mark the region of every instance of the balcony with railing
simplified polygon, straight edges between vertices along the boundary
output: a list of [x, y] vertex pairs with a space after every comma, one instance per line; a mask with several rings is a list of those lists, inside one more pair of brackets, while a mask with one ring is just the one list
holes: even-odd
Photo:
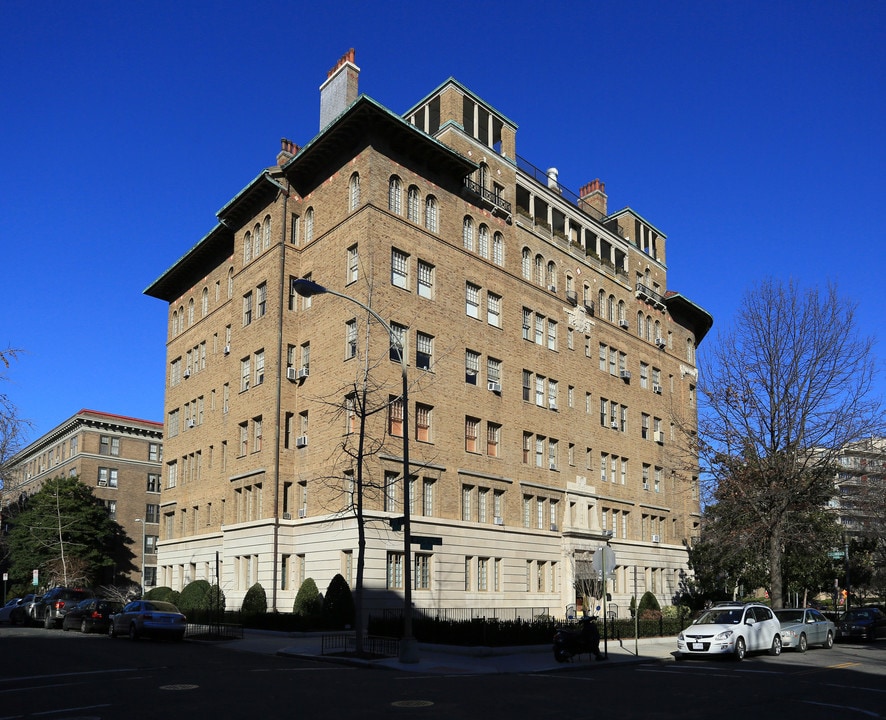
[[502, 198], [500, 194], [484, 187], [467, 176], [464, 181], [465, 186], [469, 191], [478, 196], [494, 207], [498, 208], [510, 215], [512, 211], [512, 207], [510, 202]]
[[662, 308], [665, 306], [664, 296], [640, 282], [638, 282], [636, 286], [636, 296], [646, 302]]

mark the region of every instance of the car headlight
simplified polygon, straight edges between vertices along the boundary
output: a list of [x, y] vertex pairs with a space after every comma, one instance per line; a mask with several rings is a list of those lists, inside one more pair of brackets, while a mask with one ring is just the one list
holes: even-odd
[[782, 630], [780, 634], [784, 637], [798, 638], [798, 633], [794, 630]]
[[684, 637], [683, 632], [680, 632], [678, 635], [677, 639], [679, 642], [683, 642], [684, 641]]
[[716, 635], [714, 639], [717, 641], [725, 641], [732, 637], [734, 631], [730, 629], [722, 632]]

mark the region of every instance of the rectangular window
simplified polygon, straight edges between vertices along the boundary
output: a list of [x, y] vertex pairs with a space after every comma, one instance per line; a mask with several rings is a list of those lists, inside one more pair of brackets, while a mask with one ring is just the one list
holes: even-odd
[[472, 504], [473, 486], [462, 486], [462, 520], [467, 521], [472, 521]]
[[466, 315], [475, 319], [479, 319], [480, 291], [480, 287], [470, 283], [466, 283]]
[[531, 402], [532, 390], [532, 373], [527, 370], [522, 370], [522, 377], [523, 400], [527, 402]]
[[262, 283], [257, 287], [256, 294], [256, 317], [262, 317], [266, 314], [267, 306], [267, 287], [266, 283]]
[[409, 255], [397, 249], [392, 249], [392, 272], [391, 281], [394, 286], [405, 289], [409, 289], [408, 269]]
[[418, 285], [417, 290], [420, 297], [431, 299], [433, 298], [434, 276], [434, 266], [420, 259], [417, 266], [418, 274]]
[[465, 448], [466, 452], [474, 453], [478, 452], [478, 429], [480, 421], [476, 418], [470, 417], [465, 417]]
[[496, 327], [501, 327], [501, 297], [488, 291], [487, 294], [487, 320], [489, 325]]
[[465, 381], [467, 384], [478, 385], [479, 367], [480, 355], [474, 351], [470, 350], [466, 350], [465, 361]]
[[433, 479], [425, 478], [423, 483], [422, 506], [422, 514], [426, 517], [432, 517], [434, 513], [434, 496], [435, 482]]
[[432, 407], [428, 405], [417, 403], [415, 407], [416, 422], [415, 439], [418, 441], [427, 442], [431, 442], [430, 434]]
[[393, 362], [401, 362], [401, 354], [406, 352], [407, 327], [396, 323], [391, 323], [390, 327], [393, 335], [391, 344], [389, 350], [389, 359]]
[[488, 572], [489, 558], [478, 558], [478, 575], [477, 590], [484, 592], [488, 590]]
[[558, 441], [555, 439], [549, 439], [548, 444], [548, 468], [551, 470], [558, 470]]
[[431, 366], [433, 346], [433, 337], [424, 333], [416, 332], [416, 367], [425, 370], [430, 370]]
[[534, 321], [534, 342], [539, 345], [544, 345], [545, 327], [545, 317], [536, 313]]
[[386, 471], [384, 477], [384, 510], [390, 512], [396, 512], [398, 508], [397, 501], [397, 488], [399, 481], [399, 476], [396, 472], [390, 471]]
[[487, 379], [489, 383], [496, 383], [500, 385], [501, 381], [501, 361], [490, 356], [487, 360]]
[[522, 335], [524, 340], [532, 340], [532, 329], [531, 325], [532, 321], [532, 311], [524, 307], [522, 310]]
[[347, 283], [355, 282], [358, 278], [359, 274], [359, 262], [358, 247], [356, 244], [348, 248], [347, 253]]
[[403, 589], [403, 554], [400, 552], [387, 552], [387, 575], [386, 582], [389, 589]]
[[532, 433], [525, 432], [523, 433], [522, 454], [523, 464], [529, 464], [531, 457], [533, 436]]
[[241, 378], [240, 391], [244, 392], [249, 389], [251, 377], [251, 357], [241, 358]]
[[254, 360], [254, 384], [259, 385], [263, 383], [264, 377], [264, 350], [260, 350], [255, 353]]
[[357, 324], [355, 319], [346, 322], [346, 344], [345, 359], [350, 359], [356, 357], [357, 353]]
[[252, 313], [253, 295], [251, 291], [243, 296], [243, 311], [242, 322], [243, 326], [246, 326], [250, 324], [252, 320]]
[[535, 377], [535, 404], [539, 407], [545, 407], [546, 378], [537, 374]]
[[414, 557], [414, 568], [413, 577], [414, 589], [425, 590], [430, 590], [430, 555], [418, 553]]
[[557, 322], [549, 319], [547, 322], [547, 349], [557, 351]]
[[403, 433], [403, 407], [402, 398], [393, 396], [389, 398], [389, 413], [388, 432], [390, 436], [402, 437]]
[[489, 422], [491, 423], [487, 423], [487, 455], [491, 457], [499, 457], [499, 450], [501, 430], [501, 425]]

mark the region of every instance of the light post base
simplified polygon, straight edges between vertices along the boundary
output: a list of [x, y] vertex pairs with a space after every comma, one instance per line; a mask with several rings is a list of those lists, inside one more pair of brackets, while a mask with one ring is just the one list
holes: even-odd
[[399, 662], [406, 664], [415, 664], [419, 662], [418, 643], [414, 637], [404, 637], [400, 639], [399, 648]]

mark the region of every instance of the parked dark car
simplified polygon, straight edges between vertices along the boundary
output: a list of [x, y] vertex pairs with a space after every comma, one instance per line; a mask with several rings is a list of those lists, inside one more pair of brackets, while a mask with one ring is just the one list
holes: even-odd
[[0, 622], [7, 622], [12, 623], [11, 617], [14, 610], [16, 610], [22, 604], [23, 598], [17, 597], [9, 600], [0, 610]]
[[886, 614], [879, 607], [860, 607], [850, 609], [844, 613], [839, 622], [840, 633], [838, 637], [842, 640], [853, 639], [873, 640], [880, 636], [886, 636]]
[[136, 600], [129, 603], [119, 612], [113, 615], [108, 631], [111, 638], [125, 635], [134, 640], [144, 637], [167, 638], [179, 641], [183, 640], [187, 625], [186, 618], [173, 603], [151, 600]]
[[105, 633], [109, 628], [111, 615], [121, 611], [123, 607], [123, 602], [106, 600], [95, 598], [90, 598], [80, 602], [64, 615], [62, 622], [62, 630], [78, 629], [82, 634], [94, 632]]
[[60, 587], [55, 587], [45, 593], [39, 602], [35, 603], [33, 621], [37, 624], [43, 623], [44, 628], [49, 629], [60, 627], [64, 616], [78, 603], [85, 599], [94, 597], [93, 591], [87, 589]]

